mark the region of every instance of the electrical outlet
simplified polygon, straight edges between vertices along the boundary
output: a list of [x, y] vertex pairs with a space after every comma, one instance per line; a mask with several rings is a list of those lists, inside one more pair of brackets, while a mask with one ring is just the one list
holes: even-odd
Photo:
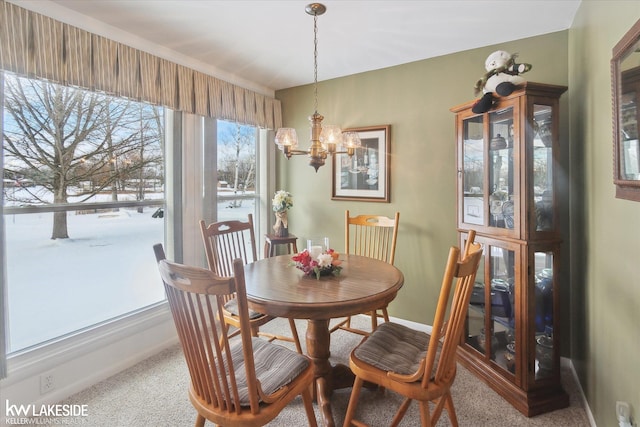
[[618, 420], [620, 426], [627, 426], [632, 427], [631, 420], [631, 409], [629, 403], [621, 401], [616, 401], [616, 413]]
[[54, 390], [56, 385], [55, 382], [55, 377], [53, 372], [51, 371], [52, 372], [45, 373], [40, 376], [40, 393], [43, 394], [49, 393], [50, 391]]

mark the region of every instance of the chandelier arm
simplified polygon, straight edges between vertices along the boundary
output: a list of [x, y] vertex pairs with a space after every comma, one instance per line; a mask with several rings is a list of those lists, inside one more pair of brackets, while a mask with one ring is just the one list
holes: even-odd
[[292, 155], [308, 155], [309, 153], [309, 151], [305, 150], [291, 150], [288, 152]]
[[294, 155], [302, 155], [309, 154], [309, 151], [294, 149], [290, 148], [290, 146], [282, 146], [281, 150], [286, 157], [288, 159], [292, 157]]
[[354, 155], [355, 153], [355, 148], [348, 148], [347, 150], [343, 151], [334, 151], [330, 154], [348, 154], [349, 156], [350, 157]]
[[[288, 158], [294, 155], [308, 155], [310, 154], [310, 150], [309, 150], [288, 149], [285, 153], [285, 154]], [[355, 153], [355, 148], [348, 148], [347, 150], [343, 151], [327, 151], [327, 154], [335, 155], [336, 154], [346, 154], [350, 157], [352, 157]]]

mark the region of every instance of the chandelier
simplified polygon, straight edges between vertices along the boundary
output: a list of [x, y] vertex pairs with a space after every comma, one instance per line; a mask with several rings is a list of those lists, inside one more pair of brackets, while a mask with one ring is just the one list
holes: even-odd
[[337, 125], [322, 125], [323, 116], [318, 113], [317, 108], [318, 103], [317, 88], [317, 58], [318, 54], [317, 41], [317, 17], [325, 13], [326, 7], [319, 3], [311, 3], [305, 7], [306, 13], [314, 17], [314, 89], [315, 111], [309, 118], [311, 129], [311, 144], [308, 150], [297, 150], [298, 142], [296, 130], [292, 128], [279, 128], [275, 137], [275, 143], [288, 159], [293, 155], [309, 155], [309, 165], [313, 166], [317, 172], [318, 168], [324, 165], [328, 155], [341, 154], [348, 154], [350, 158], [355, 154], [356, 148], [362, 144], [357, 132], [342, 132]]

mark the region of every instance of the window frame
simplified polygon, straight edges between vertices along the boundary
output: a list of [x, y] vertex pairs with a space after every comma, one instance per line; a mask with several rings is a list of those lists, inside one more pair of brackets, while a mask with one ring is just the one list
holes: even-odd
[[[2, 350], [0, 354], [0, 375], [1, 379], [9, 372], [5, 370], [8, 361], [18, 356], [35, 351], [36, 359], [42, 348], [53, 345], [52, 349], [57, 347], [59, 342], [66, 342], [73, 343], [76, 337], [91, 331], [104, 329], [105, 326], [113, 322], [119, 324], [129, 316], [133, 316], [134, 323], [139, 322], [134, 318], [147, 309], [154, 313], [158, 306], [166, 305], [166, 298], [118, 315], [110, 317], [96, 323], [32, 345], [9, 352], [9, 343], [11, 339], [9, 328], [8, 310], [3, 309], [9, 302], [7, 295], [8, 287], [7, 268], [7, 250], [6, 231], [4, 219], [6, 215], [37, 214], [61, 212], [71, 212], [79, 210], [107, 209], [141, 207], [161, 207], [166, 210], [167, 202], [166, 195], [161, 199], [133, 200], [55, 204], [20, 206], [5, 206], [4, 200], [0, 201], [1, 228], [0, 241], [2, 252], [0, 259], [0, 307], [3, 307], [0, 319], [0, 343]], [[2, 110], [0, 117], [0, 131], [4, 134], [5, 71], [0, 69], [0, 106]], [[163, 158], [163, 166], [165, 170], [169, 169], [166, 154], [169, 144], [166, 140], [162, 145], [164, 149]], [[4, 178], [4, 145], [0, 151], [0, 168], [3, 172]], [[45, 81], [34, 77], [16, 76], [22, 78]], [[166, 218], [164, 230], [164, 242], [167, 235]], [[167, 125], [165, 117], [164, 127], [166, 136]], [[0, 191], [4, 191], [4, 182], [0, 186]], [[79, 90], [89, 91], [83, 88], [71, 88]], [[165, 112], [170, 110], [166, 107], [162, 107]], [[114, 95], [107, 95], [113, 98], [119, 98]], [[145, 104], [144, 102], [136, 101], [140, 104]], [[46, 83], [58, 84], [53, 82]]]
[[[184, 228], [185, 206], [190, 204], [182, 202], [189, 199], [188, 192], [210, 192], [209, 198], [202, 199], [202, 206], [214, 206], [217, 202], [217, 168], [203, 168], [204, 174], [201, 182], [209, 182], [213, 184], [202, 188], [195, 186], [185, 186], [183, 179], [186, 174], [192, 175], [192, 171], [188, 173], [184, 158], [187, 153], [197, 159], [199, 154], [195, 151], [185, 150], [185, 146], [191, 146], [192, 150], [197, 146], [203, 147], [203, 163], [217, 165], [217, 145], [203, 142], [216, 140], [217, 119], [191, 115], [196, 122], [202, 120], [202, 134], [198, 128], [192, 133], [184, 133], [186, 113], [176, 112], [167, 108], [165, 118], [166, 135], [165, 148], [165, 199], [160, 200], [103, 202], [95, 203], [72, 203], [61, 205], [31, 206], [25, 207], [7, 207], [3, 205], [3, 214], [27, 213], [46, 213], [84, 209], [152, 206], [165, 207], [166, 212], [165, 233], [165, 245], [172, 258], [185, 262], [203, 263], [204, 259], [198, 252], [203, 254], [199, 232], [190, 238], [183, 232]], [[256, 233], [261, 237], [270, 225], [267, 212], [270, 192], [272, 192], [275, 173], [273, 169], [265, 166], [269, 156], [262, 153], [270, 146], [269, 139], [273, 132], [256, 128], [256, 193], [252, 196], [248, 195], [242, 197], [255, 200], [256, 206], [255, 215]], [[12, 352], [7, 357], [21, 356], [35, 349], [38, 354], [44, 347], [58, 348], [67, 340], [72, 348], [78, 336], [99, 336], [109, 329], [106, 325], [111, 323], [125, 324], [127, 318], [131, 318], [132, 324], [138, 324], [137, 318], [148, 309], [153, 312], [167, 301], [159, 302], [121, 315], [30, 347]], [[194, 246], [197, 255], [185, 257], [184, 250], [185, 246]], [[216, 208], [207, 213], [212, 221], [216, 221]], [[201, 207], [197, 207], [197, 211], [206, 211]], [[193, 230], [200, 230], [194, 226], [188, 226]], [[259, 246], [263, 239], [257, 239]], [[184, 209], [175, 209], [180, 205]], [[181, 218], [180, 222], [173, 217]], [[266, 178], [267, 184], [262, 183]], [[2, 266], [4, 272], [4, 262]]]

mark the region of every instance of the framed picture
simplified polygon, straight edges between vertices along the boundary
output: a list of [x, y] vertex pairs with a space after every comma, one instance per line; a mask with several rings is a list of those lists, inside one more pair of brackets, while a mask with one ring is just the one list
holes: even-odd
[[351, 200], [390, 203], [390, 125], [368, 127], [347, 129], [343, 131], [357, 132], [362, 143], [351, 158], [346, 154], [336, 154], [333, 158], [333, 171], [332, 200]]

